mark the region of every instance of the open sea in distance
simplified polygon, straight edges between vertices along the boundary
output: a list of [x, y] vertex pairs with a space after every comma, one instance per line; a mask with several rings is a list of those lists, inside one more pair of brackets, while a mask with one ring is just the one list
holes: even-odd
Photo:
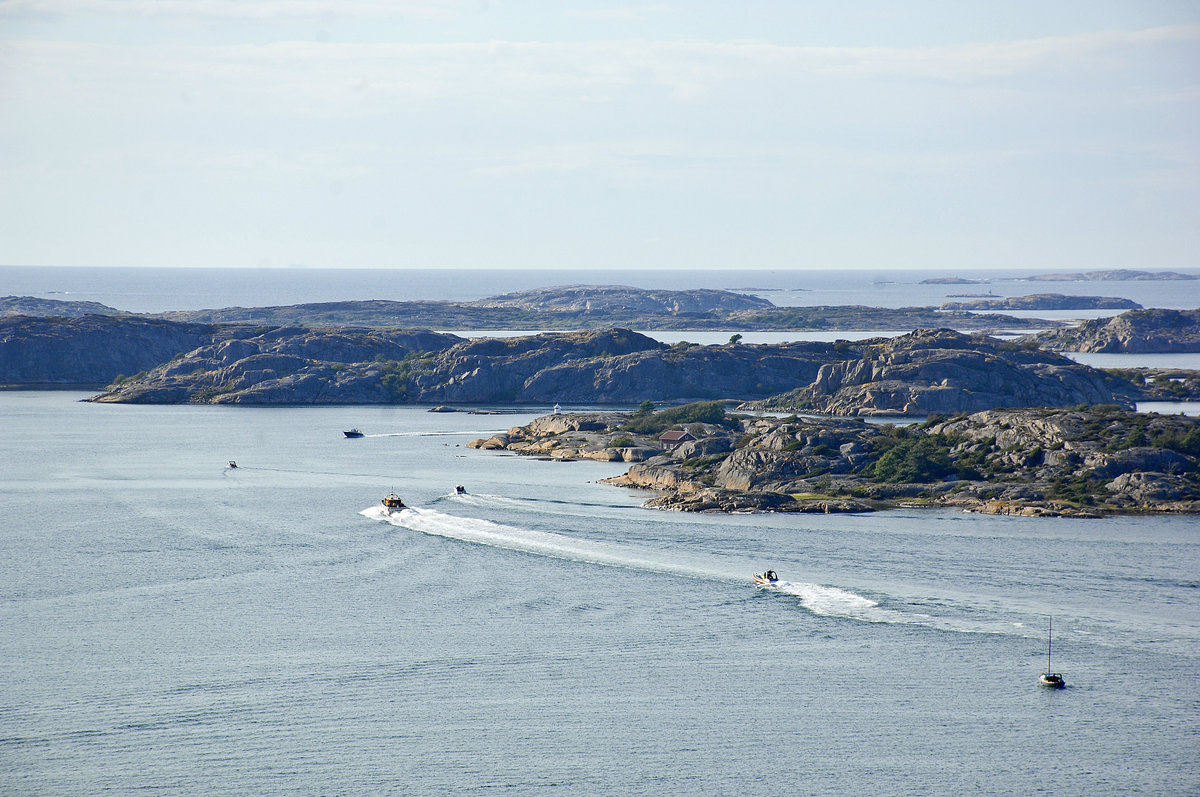
[[[856, 516], [694, 515], [642, 510], [643, 495], [599, 482], [624, 470], [620, 463], [553, 462], [465, 448], [468, 441], [529, 421], [548, 406], [491, 415], [427, 413], [424, 407], [239, 408], [90, 404], [74, 391], [0, 391], [0, 794], [398, 794], [724, 795], [748, 791], [806, 795], [1194, 795], [1200, 793], [1200, 526], [1193, 517], [1122, 517], [1099, 520], [998, 518], [950, 511], [901, 510]], [[469, 281], [472, 296], [453, 296], [454, 285], [383, 272], [398, 288], [388, 295], [344, 274], [342, 291], [323, 292], [335, 275], [260, 272], [261, 285], [210, 284], [170, 270], [87, 270], [100, 283], [75, 285], [51, 268], [37, 291], [0, 268], [0, 293], [85, 298], [136, 311], [342, 298], [469, 298], [528, 287], [510, 274]], [[1069, 283], [1100, 295], [1126, 295], [1151, 306], [1195, 306], [1195, 283]], [[675, 286], [779, 288], [765, 281], [782, 272], [674, 272]], [[1047, 616], [1054, 614], [1054, 667], [1070, 686], [1055, 691], [1037, 685], [1045, 667]], [[1067, 284], [995, 283], [983, 288], [1016, 293], [1066, 291]], [[544, 284], [639, 282], [617, 271], [604, 280], [546, 274]], [[393, 487], [412, 509], [384, 518], [376, 507]], [[750, 572], [777, 569], [785, 583], [773, 590], [755, 590]], [[1189, 295], [1173, 305], [1146, 301], [1124, 287]], [[864, 300], [804, 303], [880, 303], [854, 273], [845, 292]], [[915, 286], [904, 291], [957, 292], [970, 286]], [[341, 430], [360, 426], [366, 437], [346, 440]]]
[[[467, 301], [519, 290], [564, 285], [623, 285], [651, 289], [726, 289], [763, 296], [779, 306], [814, 305], [859, 305], [889, 307], [937, 306], [959, 294], [989, 294], [1006, 297], [1043, 293], [1113, 296], [1130, 299], [1148, 307], [1189, 309], [1200, 306], [1200, 281], [1047, 282], [1024, 279], [1043, 271], [1016, 270], [948, 272], [944, 271], [735, 269], [721, 270], [522, 270], [231, 268], [115, 268], [0, 266], [0, 294], [96, 301], [130, 312], [155, 312], [241, 306], [265, 306], [315, 302], [375, 299]], [[981, 281], [977, 284], [922, 284], [922, 280], [954, 276]], [[1107, 316], [1120, 311], [1071, 311], [1068, 318]], [[1057, 318], [1059, 313], [1044, 310], [1039, 317]], [[1200, 274], [1200, 268], [1183, 273]]]
[[[1110, 296], [1132, 299], [1146, 307], [1189, 309], [1200, 307], [1200, 281], [1044, 282], [1027, 278], [1045, 272], [1024, 270], [983, 271], [841, 270], [511, 270], [236, 268], [116, 268], [0, 266], [0, 294], [98, 302], [122, 310], [139, 313], [374, 299], [468, 301], [520, 290], [573, 284], [620, 285], [658, 289], [725, 289], [762, 296], [778, 306], [858, 305], [873, 307], [939, 306], [961, 294], [990, 294], [1006, 297], [1043, 293]], [[1075, 358], [1098, 367], [1152, 367], [1200, 369], [1200, 354], [1164, 354], [1160, 355], [1080, 355]], [[742, 333], [744, 343], [777, 343], [785, 341], [855, 339], [907, 333], [912, 328], [882, 331], [843, 329]], [[637, 330], [665, 342], [725, 343], [731, 331]], [[1062, 320], [1109, 317], [1120, 310], [1082, 310], [1078, 311], [1012, 311], [1007, 315]], [[926, 284], [923, 279], [957, 277], [980, 281], [976, 284]], [[538, 330], [457, 332], [466, 337], [533, 333]]]

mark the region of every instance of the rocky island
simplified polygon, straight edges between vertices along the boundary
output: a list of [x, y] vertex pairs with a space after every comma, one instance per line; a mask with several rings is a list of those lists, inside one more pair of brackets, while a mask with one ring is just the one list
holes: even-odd
[[87, 315], [124, 315], [122, 311], [97, 302], [87, 301], [62, 300], [10, 295], [0, 298], [0, 317], [14, 316], [78, 318]]
[[[738, 322], [749, 328], [823, 323], [822, 307], [775, 307], [765, 300], [719, 291], [672, 292], [568, 287], [494, 297], [474, 306], [453, 305], [453, 313], [500, 313], [503, 318], [586, 320], [579, 330], [512, 337], [474, 338], [379, 323], [401, 304], [368, 302], [267, 309], [268, 322], [151, 317], [70, 306], [59, 316], [36, 315], [57, 305], [11, 297], [5, 307], [31, 313], [0, 317], [0, 386], [108, 386], [92, 402], [259, 405], [424, 404], [447, 407], [484, 404], [539, 405], [574, 403], [643, 406], [640, 412], [550, 416], [473, 445], [557, 458], [591, 457], [631, 463], [621, 483], [660, 491], [652, 505], [682, 509], [856, 511], [900, 505], [958, 506], [976, 511], [1090, 515], [1122, 511], [1198, 511], [1196, 487], [1200, 439], [1195, 419], [1130, 413], [1136, 400], [1188, 398], [1200, 388], [1195, 372], [1093, 369], [1054, 353], [1051, 334], [1014, 341], [934, 327], [860, 341], [742, 344], [735, 333], [725, 345], [665, 344], [625, 327], [589, 327], [615, 315], [702, 326]], [[1117, 336], [1124, 346], [1186, 346], [1196, 335], [1197, 311], [1137, 310], [1072, 333]], [[923, 421], [910, 427], [871, 425], [860, 417], [903, 416]], [[839, 319], [879, 312], [878, 308], [842, 308]], [[348, 317], [374, 321], [360, 326], [316, 321]], [[654, 412], [653, 403], [694, 403]], [[305, 323], [275, 324], [279, 314]], [[935, 320], [948, 316], [924, 307]]]
[[151, 369], [179, 354], [214, 339], [222, 332], [211, 324], [179, 323], [145, 317], [86, 314], [81, 316], [41, 317], [18, 315], [0, 317], [0, 385], [31, 387], [101, 387], [117, 379]]
[[669, 330], [789, 331], [837, 329], [878, 330], [944, 325], [971, 330], [1044, 328], [1058, 326], [1058, 322], [926, 307], [889, 308], [858, 306], [779, 307], [758, 296], [723, 290], [655, 290], [616, 286], [564, 286], [517, 292], [473, 301], [371, 300], [307, 303], [292, 305], [168, 311], [154, 314], [133, 314], [98, 303], [15, 296], [0, 297], [0, 316], [79, 317], [86, 315], [133, 316], [194, 324], [322, 327], [345, 326], [384, 328], [434, 328], [444, 330], [498, 330], [521, 329], [560, 330], [600, 329], [618, 326], [633, 328]]
[[1117, 297], [1067, 295], [1055, 293], [1043, 293], [1009, 298], [995, 297], [980, 298], [965, 302], [948, 302], [941, 305], [941, 310], [969, 310], [974, 311], [989, 310], [993, 311], [1000, 310], [1010, 311], [1021, 310], [1056, 310], [1109, 309], [1140, 309], [1141, 305], [1131, 300]]
[[1199, 276], [1172, 271], [1150, 271], [1130, 269], [1108, 269], [1084, 272], [1055, 273], [1038, 275], [1021, 278], [1030, 281], [1078, 282], [1083, 281], [1187, 281], [1200, 279]]
[[718, 401], [654, 411], [646, 404], [637, 413], [589, 413], [546, 416], [492, 438], [470, 441], [472, 447], [569, 460], [586, 458], [633, 463], [627, 472], [610, 483], [656, 491], [646, 506], [693, 511], [861, 512], [894, 507], [954, 507], [991, 514], [1092, 517], [1121, 512], [1200, 513], [1200, 418], [1133, 413], [1114, 405], [1083, 406], [1071, 409], [1001, 409], [930, 419], [917, 426], [872, 425], [859, 419], [730, 415]]
[[970, 412], [997, 407], [1062, 407], [1085, 403], [1118, 403], [1132, 408], [1129, 383], [1120, 377], [1083, 366], [1068, 359], [1031, 346], [1002, 341], [981, 334], [969, 335], [943, 330], [918, 330], [903, 336], [837, 343], [810, 383], [792, 391], [745, 405], [752, 409], [814, 412], [835, 415], [925, 416], [930, 414]]
[[94, 400], [103, 402], [255, 404], [468, 403], [551, 404], [561, 402], [613, 404], [706, 399], [761, 401], [759, 406], [850, 415], [926, 415], [930, 413], [974, 411], [999, 406], [1070, 406], [1084, 402], [1130, 403], [1130, 383], [1049, 352], [949, 330], [919, 330], [904, 336], [857, 342], [701, 345], [682, 343], [670, 346], [627, 329], [616, 329], [465, 340], [451, 334], [338, 328], [269, 327], [240, 329], [240, 334], [198, 347], [152, 369], [117, 382]]
[[1032, 344], [1048, 350], [1062, 351], [1110, 353], [1200, 353], [1200, 310], [1141, 309], [1128, 312], [1111, 318], [1086, 321], [1076, 326], [1042, 332], [1025, 338]]

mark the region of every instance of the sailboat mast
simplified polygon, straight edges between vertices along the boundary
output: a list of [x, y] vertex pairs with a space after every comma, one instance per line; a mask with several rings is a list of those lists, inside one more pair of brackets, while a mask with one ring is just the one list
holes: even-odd
[[1047, 672], [1052, 672], [1051, 662], [1052, 640], [1052, 615], [1049, 618], [1048, 642], [1047, 661]]

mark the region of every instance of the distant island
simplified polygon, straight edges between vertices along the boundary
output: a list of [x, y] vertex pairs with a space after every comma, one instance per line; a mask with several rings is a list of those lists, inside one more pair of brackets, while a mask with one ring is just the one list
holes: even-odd
[[1122, 512], [1200, 513], [1200, 418], [1135, 413], [1112, 405], [1056, 409], [999, 409], [931, 419], [916, 427], [877, 426], [856, 420], [803, 417], [759, 417], [731, 414], [717, 401], [655, 411], [645, 404], [637, 413], [588, 413], [546, 416], [491, 438], [472, 440], [469, 446], [558, 459], [596, 459], [634, 463], [624, 475], [607, 481], [658, 493], [646, 506], [693, 511], [861, 512], [896, 507], [953, 507], [990, 514], [1093, 517]]
[[1081, 272], [1054, 273], [1012, 277], [998, 277], [987, 279], [978, 279], [953, 276], [922, 279], [918, 284], [931, 285], [957, 285], [984, 284], [995, 281], [1031, 281], [1064, 282], [1127, 281], [1187, 281], [1200, 279], [1200, 275], [1194, 275], [1171, 271], [1152, 271], [1128, 269], [1109, 269]]
[[1111, 269], [1082, 272], [1054, 273], [1017, 278], [1021, 280], [1036, 281], [1078, 282], [1085, 281], [1177, 281], [1198, 280], [1200, 276], [1171, 271], [1151, 271], [1124, 269]]
[[1066, 295], [1055, 293], [1045, 293], [1015, 297], [983, 297], [965, 302], [948, 302], [941, 305], [941, 310], [968, 310], [972, 311], [989, 310], [1070, 310], [1093, 309], [1141, 309], [1141, 305], [1129, 299], [1114, 297]]
[[0, 317], [13, 316], [77, 318], [87, 315], [125, 315], [122, 311], [97, 302], [49, 299], [35, 297], [11, 296], [0, 297]]
[[[762, 406], [853, 415], [976, 411], [995, 406], [1069, 406], [1083, 402], [1127, 402], [1162, 391], [1147, 375], [1101, 373], [1040, 349], [1055, 348], [1053, 331], [1014, 344], [934, 327], [893, 339], [760, 345], [737, 344], [740, 334], [731, 334], [729, 346], [665, 345], [622, 326], [520, 337], [467, 340], [455, 334], [394, 325], [316, 324], [318, 318], [367, 316], [378, 322], [379, 302], [266, 308], [265, 315], [307, 320], [307, 324], [187, 321], [122, 313], [73, 317], [13, 315], [0, 317], [0, 386], [108, 387], [97, 399], [105, 402], [287, 404], [422, 403], [527, 403], [569, 401], [612, 403], [723, 398], [765, 402]], [[763, 299], [716, 291], [681, 292], [569, 288], [504, 295], [483, 301], [473, 312], [529, 312], [536, 321], [542, 311], [582, 314], [598, 321], [616, 313], [651, 312], [678, 322], [719, 316], [798, 325], [824, 308], [775, 308]], [[1136, 318], [1141, 344], [1187, 346], [1187, 327], [1178, 311], [1134, 311], [1111, 321], [1116, 325]], [[947, 314], [841, 307], [841, 317], [880, 317], [905, 327], [915, 319], [945, 320]], [[9, 297], [0, 306], [47, 310], [55, 306]]]
[[[859, 306], [823, 306], [779, 307], [760, 297], [720, 290], [649, 290], [619, 286], [566, 286], [519, 292], [468, 302], [363, 300], [246, 308], [234, 307], [142, 315], [137, 317], [197, 324], [244, 324], [319, 327], [343, 326], [454, 330], [572, 330], [620, 327], [655, 330], [797, 331], [838, 329], [877, 330], [948, 326], [971, 330], [1032, 330], [1058, 326], [1058, 322], [925, 307], [887, 308]], [[78, 317], [86, 313], [125, 317], [131, 314], [102, 305], [10, 296], [0, 298], [0, 317]]]

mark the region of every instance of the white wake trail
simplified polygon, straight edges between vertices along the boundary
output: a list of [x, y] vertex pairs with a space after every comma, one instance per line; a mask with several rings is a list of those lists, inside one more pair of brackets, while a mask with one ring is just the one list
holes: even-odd
[[[426, 534], [533, 554], [593, 564], [741, 584], [749, 583], [749, 573], [736, 566], [683, 560], [669, 554], [641, 549], [634, 546], [586, 540], [555, 533], [521, 528], [482, 519], [460, 517], [429, 509], [410, 507], [400, 511], [389, 512], [382, 507], [371, 507], [360, 511], [363, 516]], [[898, 623], [921, 623], [923, 618], [881, 608], [871, 599], [836, 587], [800, 582], [782, 581], [763, 590], [796, 597], [802, 606], [813, 614], [848, 618], [871, 622]]]
[[584, 540], [559, 534], [515, 527], [481, 519], [459, 517], [428, 509], [411, 507], [397, 512], [387, 512], [383, 507], [373, 507], [360, 511], [362, 515], [426, 534], [568, 560], [699, 578], [729, 579], [728, 573], [669, 560], [663, 555], [622, 545]]

